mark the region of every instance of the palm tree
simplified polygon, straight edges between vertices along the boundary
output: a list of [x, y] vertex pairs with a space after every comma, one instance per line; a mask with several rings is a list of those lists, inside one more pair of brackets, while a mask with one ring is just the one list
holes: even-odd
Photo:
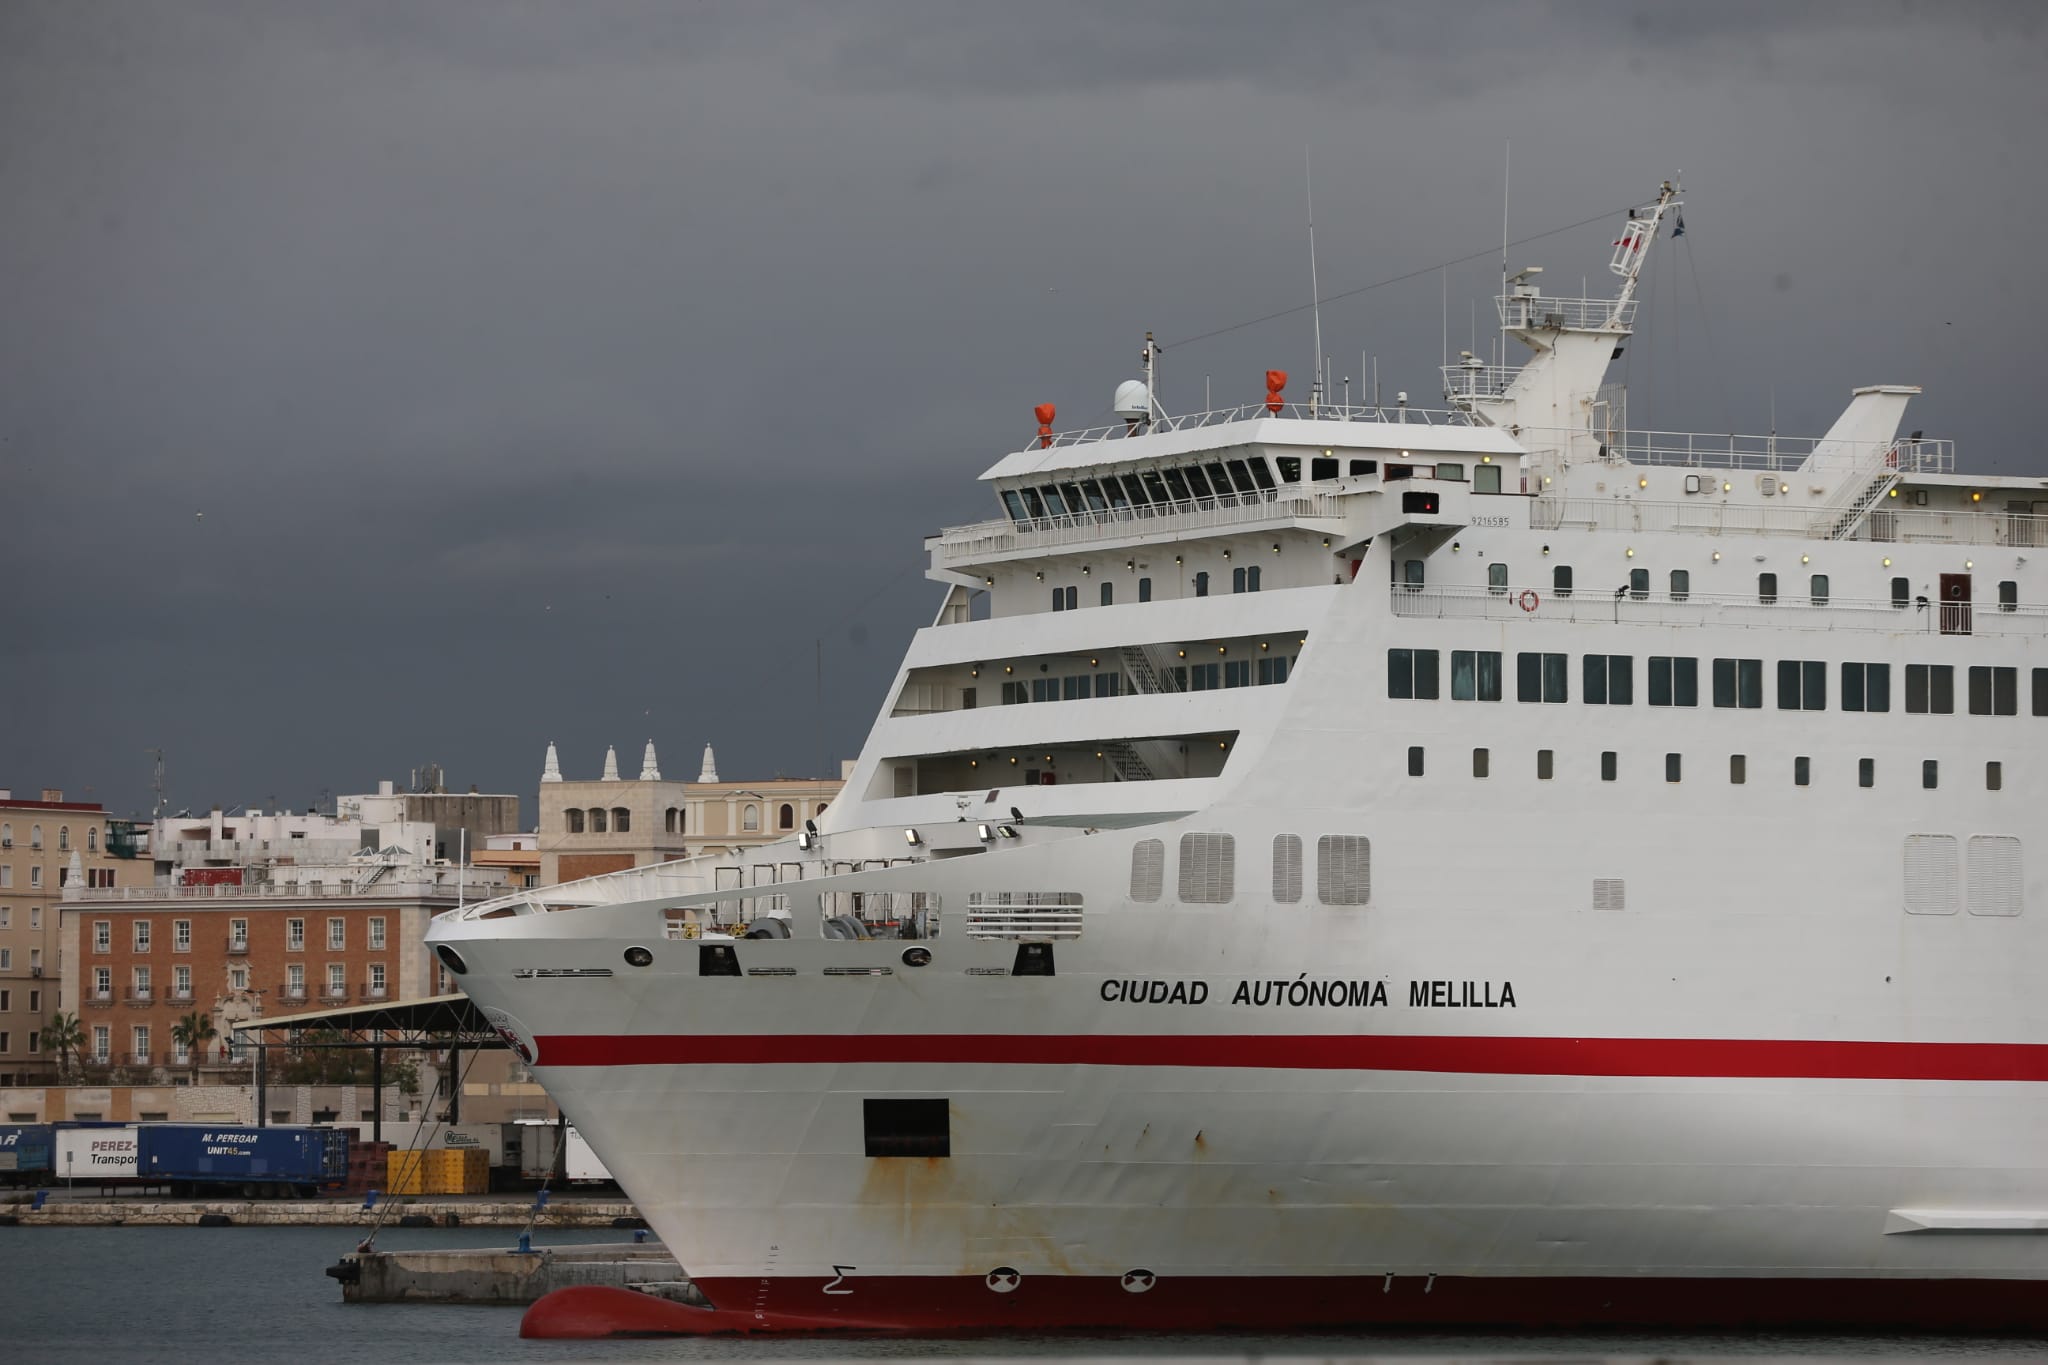
[[195, 1010], [180, 1018], [170, 1030], [172, 1041], [186, 1050], [190, 1062], [193, 1084], [197, 1082], [198, 1070], [205, 1046], [219, 1036], [209, 1014]]
[[60, 1082], [67, 1079], [76, 1070], [78, 1054], [85, 1041], [84, 1029], [75, 1013], [59, 1012], [51, 1017], [45, 1026], [41, 1041], [43, 1046], [57, 1053]]

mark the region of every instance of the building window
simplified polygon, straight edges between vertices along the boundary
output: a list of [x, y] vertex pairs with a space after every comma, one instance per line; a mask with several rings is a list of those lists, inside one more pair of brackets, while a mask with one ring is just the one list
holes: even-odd
[[741, 826], [743, 832], [757, 832], [760, 828], [760, 815], [758, 806], [750, 803], [743, 807]]
[[1673, 601], [1685, 601], [1689, 599], [1690, 583], [1689, 569], [1672, 569], [1669, 575], [1669, 595]]
[[778, 820], [778, 827], [782, 830], [793, 830], [795, 826], [795, 810], [792, 804], [784, 803], [779, 807]]
[[1601, 780], [1610, 782], [1617, 780], [1618, 770], [1618, 755], [1616, 751], [1603, 751], [1601, 755]]
[[1482, 748], [1475, 748], [1472, 752], [1472, 769], [1474, 778], [1483, 779], [1490, 775], [1490, 754], [1488, 749]]
[[565, 832], [571, 834], [581, 834], [585, 832], [585, 821], [583, 812], [579, 809], [569, 809], [564, 811]]
[[604, 808], [591, 808], [587, 813], [588, 828], [592, 834], [608, 833], [608, 825], [607, 814]]
[[192, 922], [188, 919], [180, 919], [173, 922], [173, 951], [183, 953], [191, 951], [192, 941]]
[[2017, 715], [2017, 669], [2012, 667], [1970, 666], [1968, 672], [1968, 700], [1970, 715]]
[[1986, 763], [1985, 777], [1987, 790], [1997, 791], [2002, 789], [2002, 762], [1993, 760]]
[[1923, 770], [1922, 774], [1923, 788], [1934, 789], [1938, 787], [1938, 760], [1923, 760]]
[[1777, 666], [1777, 705], [1779, 709], [1806, 710], [1826, 710], [1825, 663], [1818, 661], [1780, 660]]
[[229, 920], [229, 941], [230, 950], [239, 952], [247, 951], [249, 944], [247, 919], [238, 918]]
[[96, 828], [89, 828], [87, 832], [87, 852], [97, 852], [98, 848], [98, 833]]
[[144, 919], [138, 919], [132, 922], [132, 941], [133, 951], [137, 953], [146, 953], [150, 951], [151, 941], [151, 921]]
[[1562, 703], [1568, 701], [1567, 670], [1567, 655], [1562, 653], [1541, 653], [1525, 652], [1518, 654], [1518, 700], [1523, 702]]
[[1388, 697], [1396, 699], [1437, 699], [1439, 695], [1439, 651], [1432, 649], [1427, 650], [1396, 648], [1388, 650]]
[[1546, 781], [1554, 779], [1554, 751], [1547, 749], [1542, 749], [1537, 751], [1536, 773], [1538, 780]]
[[378, 997], [385, 996], [387, 989], [387, 968], [385, 963], [372, 963], [369, 969], [369, 990], [372, 995]]
[[332, 917], [327, 920], [327, 946], [329, 950], [344, 950], [346, 943], [345, 918]]
[[612, 831], [620, 834], [629, 833], [631, 829], [631, 813], [629, 808], [623, 807], [616, 807], [611, 810], [612, 824]]
[[1420, 746], [1410, 746], [1407, 751], [1407, 772], [1410, 777], [1420, 777], [1424, 775], [1424, 748]]
[[1865, 712], [1889, 712], [1889, 664], [1879, 663], [1844, 662], [1841, 666], [1841, 707], [1844, 711]]
[[60, 826], [57, 846], [59, 851], [68, 851], [70, 847], [70, 840], [68, 826]]
[[146, 966], [136, 966], [131, 969], [131, 983], [133, 996], [138, 999], [147, 1000], [151, 994], [152, 981], [150, 968]]
[[1509, 567], [1502, 561], [1495, 561], [1488, 564], [1488, 586], [1490, 591], [1496, 595], [1506, 593], [1509, 585]]
[[1582, 667], [1585, 704], [1632, 705], [1632, 674], [1633, 656], [1588, 654], [1583, 656]]
[[1501, 653], [1497, 651], [1479, 651], [1461, 650], [1452, 652], [1451, 681], [1452, 700], [1498, 702], [1502, 699], [1501, 676]]
[[368, 947], [373, 950], [382, 950], [387, 946], [386, 917], [374, 916], [368, 919]]
[[1905, 711], [1910, 714], [1953, 714], [1955, 707], [1953, 665], [1908, 664], [1905, 668]]
[[1573, 570], [1571, 566], [1558, 565], [1553, 567], [1553, 594], [1560, 598], [1570, 598], [1573, 590]]
[[1198, 571], [1194, 576], [1195, 597], [1206, 597], [1209, 593], [1209, 575], [1207, 571]]
[[31, 849], [40, 850], [43, 846], [43, 838], [42, 827], [38, 824], [31, 826]]
[[94, 972], [94, 996], [101, 1000], [110, 999], [112, 992], [111, 982], [112, 978], [110, 967], [95, 967]]
[[287, 937], [286, 946], [288, 951], [303, 951], [305, 947], [305, 920], [301, 918], [287, 919]]
[[13, 833], [11, 823], [0, 824], [0, 848], [11, 848], [13, 844]]
[[288, 997], [302, 999], [305, 995], [305, 966], [301, 963], [292, 963], [287, 965], [287, 979], [285, 985], [285, 993]]
[[98, 953], [107, 953], [111, 951], [111, 920], [95, 920], [93, 928], [93, 952]]
[[189, 1000], [192, 995], [192, 968], [188, 965], [179, 964], [173, 968], [173, 995], [180, 1000]]
[[1717, 659], [1713, 661], [1714, 706], [1724, 708], [1757, 709], [1762, 707], [1762, 661], [1755, 659]]
[[110, 1061], [111, 1051], [111, 1026], [95, 1024], [92, 1029], [92, 1057], [97, 1064], [106, 1065]]
[[1639, 601], [1647, 600], [1649, 593], [1649, 570], [1645, 568], [1635, 568], [1630, 570], [1629, 579], [1629, 592], [1632, 599]]
[[1667, 753], [1665, 765], [1665, 780], [1669, 783], [1676, 783], [1681, 782], [1682, 756], [1677, 753]]
[[1741, 754], [1732, 754], [1729, 761], [1729, 779], [1731, 784], [1741, 785], [1746, 783], [1746, 756]]
[[137, 1065], [148, 1065], [150, 1058], [150, 1030], [148, 1026], [138, 1025], [132, 1027], [133, 1063]]
[[1776, 603], [1778, 596], [1777, 574], [1770, 572], [1758, 574], [1758, 595], [1760, 603], [1768, 605]]
[[38, 865], [30, 867], [30, 889], [41, 889], [44, 883], [42, 866]]
[[1651, 656], [1648, 667], [1649, 689], [1649, 704], [1653, 706], [1697, 707], [1698, 703], [1697, 660], [1689, 657]]
[[1911, 596], [1909, 580], [1904, 577], [1893, 577], [1890, 582], [1892, 607], [1902, 609], [1910, 605]]
[[1810, 758], [1806, 756], [1796, 756], [1794, 762], [1794, 778], [1795, 786], [1805, 787], [1810, 785]]
[[342, 997], [346, 992], [345, 964], [331, 962], [327, 967], [327, 995], [334, 998]]

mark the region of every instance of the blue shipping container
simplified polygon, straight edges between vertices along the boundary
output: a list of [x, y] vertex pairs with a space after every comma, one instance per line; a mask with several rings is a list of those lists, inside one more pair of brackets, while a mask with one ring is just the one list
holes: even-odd
[[347, 1180], [349, 1135], [345, 1130], [317, 1127], [267, 1127], [194, 1124], [153, 1124], [140, 1127], [140, 1172], [142, 1179], [203, 1184], [290, 1185], [306, 1193], [321, 1186], [340, 1184]]
[[53, 1127], [46, 1124], [0, 1124], [0, 1184], [40, 1183], [53, 1169]]

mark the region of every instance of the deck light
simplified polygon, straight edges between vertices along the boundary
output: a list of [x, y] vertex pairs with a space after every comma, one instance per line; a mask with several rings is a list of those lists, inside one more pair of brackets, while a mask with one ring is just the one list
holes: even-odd
[[988, 823], [982, 823], [977, 825], [977, 831], [979, 839], [984, 842], [991, 841], [994, 837], [993, 829]]
[[1006, 675], [1012, 674], [1014, 670], [1013, 666], [1005, 665], [1004, 671]]
[[1454, 554], [1461, 551], [1461, 543], [1454, 541], [1451, 548]]
[[1325, 537], [1322, 542], [1323, 548], [1330, 548], [1331, 542], [1329, 538]]
[[1974, 560], [1965, 560], [1965, 566], [1966, 570], [1970, 570], [1974, 568]]
[[1018, 765], [1018, 757], [1012, 756], [1009, 761], [1012, 766]]
[[1892, 566], [1892, 561], [1890, 557], [1884, 557], [1882, 560], [1882, 566], [1888, 568]]
[[1186, 657], [1186, 651], [1184, 648], [1177, 651], [1178, 657], [1185, 659]]
[[1174, 561], [1177, 567], [1183, 563], [1183, 557], [1177, 554]]
[[1973, 503], [1981, 502], [1983, 496], [1981, 491], [1973, 491], [1970, 496]]
[[1135, 559], [1127, 560], [1127, 569], [1135, 571], [1136, 566]]
[[1035, 571], [1035, 579], [1042, 582], [1044, 579], [1044, 575], [1043, 571]]
[[1044, 761], [1049, 764], [1054, 761], [1053, 755], [1047, 754], [1045, 757]]
[[970, 759], [970, 768], [974, 769], [978, 768], [978, 760]]
[[1017, 831], [1011, 826], [1007, 824], [997, 825], [997, 834], [999, 838], [1015, 840], [1019, 837]]
[[1892, 498], [1897, 498], [1899, 494], [1899, 489], [1895, 486], [1888, 491], [1888, 496]]
[[1633, 558], [1635, 553], [1632, 547], [1628, 547], [1625, 551], [1625, 557], [1629, 558]]
[[1780, 494], [1789, 494], [1789, 483], [1781, 482], [1778, 490]]
[[1270, 648], [1270, 643], [1262, 641], [1260, 647], [1262, 651], [1268, 651]]
[[1279, 542], [1274, 542], [1271, 547], [1273, 553], [1277, 554], [1281, 552], [1281, 546]]
[[1713, 562], [1719, 562], [1721, 559], [1721, 553], [1717, 550], [1713, 552], [1711, 557]]
[[1489, 464], [1493, 461], [1491, 455], [1482, 455], [1481, 460], [1481, 464]]
[[905, 828], [904, 834], [907, 846], [919, 846], [922, 842], [921, 836], [915, 828]]
[[796, 842], [801, 851], [810, 851], [814, 841], [814, 836], [807, 831], [798, 833]]
[[1232, 558], [1232, 551], [1226, 548], [1223, 552], [1223, 558], [1227, 561]]
[[1094, 657], [1089, 658], [1089, 665], [1092, 667], [1098, 666], [1098, 659]]
[[1103, 757], [1103, 751], [1097, 750], [1099, 751], [1095, 751], [1095, 756], [1099, 759]]
[[1227, 654], [1227, 646], [1219, 645], [1218, 650], [1219, 655], [1223, 655]]
[[1802, 565], [1810, 563], [1810, 555], [1801, 555], [1801, 561]]
[[1219, 750], [1227, 750], [1227, 741], [1219, 741]]
[[1546, 544], [1541, 547], [1541, 552], [1544, 557], [1548, 557], [1551, 553], [1551, 549], [1549, 545]]
[[1638, 485], [1640, 489], [1646, 489], [1648, 484], [1647, 476], [1639, 476]]
[[1085, 565], [1082, 568], [1082, 574], [1085, 576], [1092, 576], [1092, 567]]
[[993, 586], [995, 581], [993, 576], [985, 576], [985, 586]]
[[978, 679], [980, 671], [978, 665], [970, 670], [970, 676]]

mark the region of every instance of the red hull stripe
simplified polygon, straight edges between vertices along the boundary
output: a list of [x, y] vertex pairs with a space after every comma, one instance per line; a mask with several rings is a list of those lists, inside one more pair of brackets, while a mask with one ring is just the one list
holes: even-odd
[[537, 1063], [548, 1066], [935, 1064], [1072, 1065], [1382, 1071], [1525, 1075], [1989, 1081], [2048, 1081], [2048, 1044], [1725, 1039], [1581, 1038], [1373, 1035], [1344, 1036], [872, 1035], [727, 1036], [659, 1035], [557, 1035], [538, 1038]]
[[607, 1285], [557, 1289], [538, 1300], [523, 1314], [521, 1336], [556, 1339], [810, 1332], [955, 1336], [978, 1333], [1145, 1330], [1278, 1332], [1398, 1326], [1790, 1328], [1847, 1327], [1991, 1332], [2037, 1332], [2048, 1327], [2048, 1293], [2038, 1280], [1816, 1279], [1598, 1277], [1517, 1278], [1359, 1275], [1344, 1277], [1147, 1277], [1143, 1293], [1126, 1289], [1142, 1271], [1123, 1277], [1011, 1276], [1009, 1292], [993, 1293], [984, 1277], [847, 1277], [843, 1280], [776, 1278], [701, 1281], [697, 1286], [715, 1308], [694, 1307]]

